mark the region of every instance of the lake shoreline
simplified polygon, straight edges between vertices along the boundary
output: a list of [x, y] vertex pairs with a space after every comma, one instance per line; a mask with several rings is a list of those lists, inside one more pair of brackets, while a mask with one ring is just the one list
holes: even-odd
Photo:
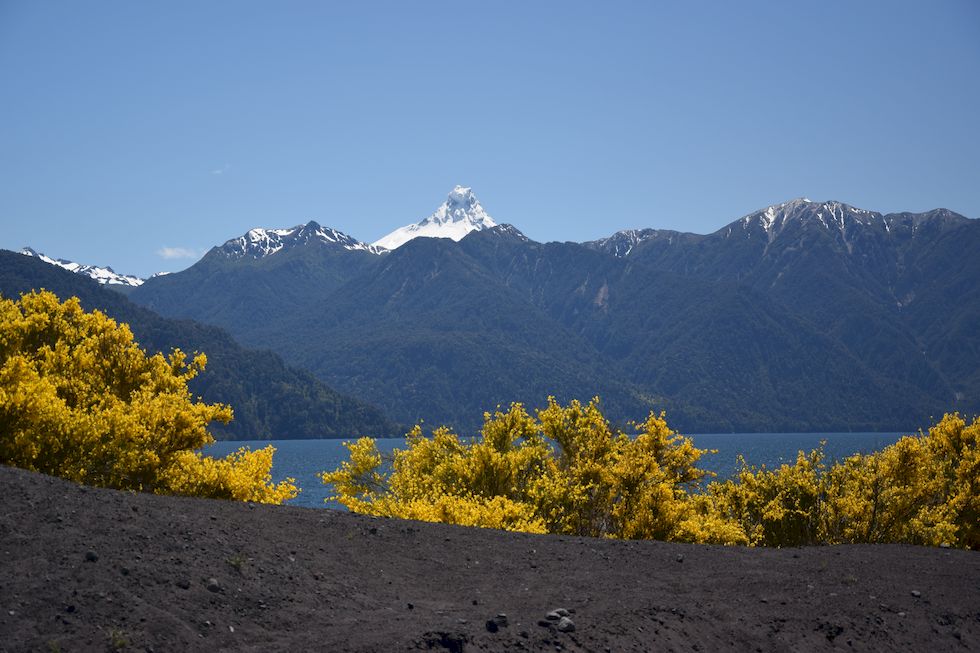
[[[697, 650], [969, 650], [980, 646], [980, 553], [897, 545], [818, 547], [777, 550], [529, 535], [368, 517], [343, 512], [149, 495], [89, 488], [46, 476], [2, 466], [0, 479], [5, 504], [0, 519], [0, 551], [4, 555], [0, 588], [0, 650], [131, 651], [210, 650], [350, 650], [539, 651]], [[545, 615], [556, 607], [568, 609], [576, 629], [562, 633]]]
[[[880, 450], [898, 440], [902, 433], [827, 433], [697, 434], [689, 436], [697, 447], [718, 452], [705, 454], [698, 462], [698, 467], [715, 475], [712, 479], [723, 480], [733, 477], [739, 469], [737, 458], [741, 453], [752, 466], [766, 465], [770, 469], [795, 462], [799, 450], [808, 451], [819, 446], [821, 441], [827, 441], [824, 449], [828, 462], [842, 459], [859, 451], [865, 453]], [[269, 440], [219, 441], [205, 448], [204, 453], [222, 458], [241, 447], [256, 449], [271, 445], [276, 448], [272, 470], [273, 480], [277, 482], [289, 477], [294, 479], [302, 491], [289, 505], [316, 508], [340, 508], [339, 504], [325, 501], [331, 493], [330, 489], [322, 484], [319, 474], [336, 468], [348, 458], [348, 452], [342, 445], [343, 440], [332, 439]], [[394, 448], [405, 449], [405, 438], [379, 438], [374, 441], [383, 455], [389, 455]]]

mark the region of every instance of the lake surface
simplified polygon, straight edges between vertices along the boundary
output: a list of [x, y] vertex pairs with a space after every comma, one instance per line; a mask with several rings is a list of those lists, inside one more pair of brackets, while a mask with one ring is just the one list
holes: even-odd
[[[741, 454], [752, 465], [771, 468], [795, 461], [798, 450], [810, 451], [826, 440], [825, 453], [828, 460], [839, 460], [855, 453], [867, 453], [879, 450], [898, 441], [902, 433], [848, 433], [826, 434], [776, 433], [751, 434], [706, 434], [690, 436], [699, 448], [716, 449], [718, 453], [702, 456], [699, 467], [717, 473], [719, 479], [724, 479], [734, 474], [738, 468], [737, 458]], [[262, 440], [218, 442], [205, 449], [206, 453], [220, 458], [244, 446], [255, 449], [271, 444], [276, 448], [272, 473], [275, 481], [291, 476], [303, 491], [288, 504], [310, 507], [338, 507], [324, 502], [329, 490], [316, 476], [321, 472], [335, 469], [347, 456], [347, 450], [342, 445], [342, 440]], [[396, 448], [404, 448], [405, 438], [376, 439], [379, 450], [384, 454]]]

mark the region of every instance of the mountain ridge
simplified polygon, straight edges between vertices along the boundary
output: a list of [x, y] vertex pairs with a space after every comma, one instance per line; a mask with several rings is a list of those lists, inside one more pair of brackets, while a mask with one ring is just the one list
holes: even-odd
[[[166, 313], [213, 322], [231, 330], [250, 346], [272, 347], [292, 364], [305, 366], [330, 385], [378, 404], [404, 423], [419, 419], [476, 429], [483, 411], [513, 399], [537, 406], [550, 394], [582, 399], [601, 394], [614, 420], [634, 418], [667, 408], [672, 422], [688, 430], [735, 431], [908, 429], [947, 409], [980, 407], [980, 378], [952, 352], [980, 346], [972, 332], [974, 300], [959, 307], [935, 281], [947, 274], [935, 268], [953, 246], [966, 247], [977, 223], [947, 211], [881, 216], [845, 205], [796, 200], [746, 215], [712, 234], [699, 235], [665, 230], [643, 230], [592, 243], [537, 243], [508, 224], [472, 231], [459, 240], [417, 237], [382, 255], [305, 246], [258, 261], [202, 261], [183, 273], [150, 281], [133, 294], [136, 300]], [[966, 260], [956, 277], [967, 294], [980, 273]], [[952, 314], [950, 322], [928, 316], [919, 304]], [[222, 278], [220, 293], [201, 290]]]
[[[216, 247], [185, 271], [149, 280], [131, 293], [135, 301], [165, 315], [217, 324], [248, 346], [272, 349], [333, 387], [378, 405], [404, 423], [420, 420], [476, 429], [483, 411], [516, 399], [537, 406], [551, 393], [565, 400], [602, 395], [613, 419], [634, 419], [667, 408], [675, 425], [699, 431], [903, 430], [949, 410], [980, 410], [980, 256], [980, 223], [942, 208], [924, 213], [876, 213], [837, 202], [814, 202], [801, 198], [759, 209], [707, 235], [652, 229], [626, 231], [586, 243], [537, 243], [507, 223], [470, 230], [460, 238], [411, 238], [392, 250], [373, 249], [351, 238], [312, 222], [292, 228], [295, 243], [273, 243], [257, 256], [228, 256]], [[473, 191], [459, 186], [462, 199]]]
[[939, 208], [919, 213], [905, 212], [883, 214], [878, 212], [858, 208], [836, 200], [817, 202], [804, 198], [798, 198], [754, 211], [731, 222], [712, 232], [703, 234], [656, 228], [638, 228], [621, 230], [607, 237], [581, 243], [587, 246], [609, 252], [619, 256], [627, 256], [638, 246], [645, 242], [658, 239], [696, 241], [712, 237], [730, 237], [738, 228], [745, 232], [760, 229], [772, 238], [778, 237], [787, 225], [814, 226], [807, 219], [820, 223], [824, 229], [830, 230], [832, 225], [839, 231], [858, 226], [877, 228], [889, 233], [893, 229], [902, 229], [913, 232], [922, 226], [939, 221], [948, 224], [959, 225], [974, 220], [945, 208]]
[[[754, 211], [707, 234], [649, 227], [620, 230], [609, 236], [579, 244], [624, 258], [649, 241], [694, 242], [723, 235], [728, 238], [739, 228], [747, 234], [760, 227], [770, 240], [777, 238], [788, 224], [807, 225], [806, 216], [818, 221], [827, 230], [832, 222], [840, 232], [857, 225], [890, 231], [894, 228], [914, 234], [917, 229], [937, 221], [958, 226], [972, 219], [945, 208], [939, 208], [919, 213], [905, 212], [885, 214], [855, 207], [836, 200], [816, 202], [800, 197]], [[330, 246], [382, 255], [417, 237], [446, 238], [457, 241], [474, 231], [502, 228], [527, 239], [514, 225], [496, 223], [483, 208], [471, 188], [457, 185], [434, 213], [420, 221], [397, 229], [370, 244], [331, 227], [324, 227], [314, 220], [288, 228], [255, 228], [210, 249], [204, 256], [223, 255], [227, 258], [263, 258], [315, 240]], [[115, 273], [112, 268], [78, 263], [63, 259], [54, 259], [25, 246], [20, 253], [38, 257], [47, 262], [95, 279], [104, 284], [135, 288], [147, 279]], [[148, 278], [171, 274], [163, 271]]]
[[231, 259], [240, 258], [263, 258], [294, 247], [314, 242], [318, 242], [326, 246], [338, 246], [351, 251], [360, 250], [379, 255], [385, 249], [366, 244], [338, 230], [321, 226], [317, 221], [312, 221], [286, 229], [253, 228], [240, 237], [226, 241], [223, 245], [212, 250]]
[[19, 253], [80, 275], [88, 277], [103, 285], [115, 285], [131, 287], [138, 287], [146, 280], [132, 275], [125, 275], [117, 273], [109, 266], [97, 266], [78, 263], [64, 259], [55, 259], [26, 246], [21, 249]]

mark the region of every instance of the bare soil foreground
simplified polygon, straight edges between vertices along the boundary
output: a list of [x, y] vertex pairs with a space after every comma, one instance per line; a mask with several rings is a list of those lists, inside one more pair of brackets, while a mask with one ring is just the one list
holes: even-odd
[[[365, 517], [340, 512], [155, 496], [86, 488], [61, 480], [9, 468], [0, 468], [0, 650], [7, 651], [314, 651], [486, 650], [579, 651], [760, 651], [845, 650], [963, 651], [980, 649], [980, 553], [899, 546], [851, 546], [771, 550], [528, 535]], [[559, 607], [569, 611], [566, 620], [547, 614]]]

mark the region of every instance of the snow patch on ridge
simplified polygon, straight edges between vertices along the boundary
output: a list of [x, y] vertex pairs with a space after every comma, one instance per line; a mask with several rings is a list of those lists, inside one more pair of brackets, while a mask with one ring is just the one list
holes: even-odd
[[883, 216], [879, 213], [853, 207], [838, 201], [814, 202], [806, 198], [798, 198], [781, 204], [773, 205], [745, 216], [739, 221], [743, 229], [749, 229], [755, 225], [761, 227], [771, 241], [790, 222], [803, 222], [814, 221], [825, 229], [843, 232], [854, 224], [869, 226], [879, 226], [888, 232], [890, 226]]
[[63, 259], [55, 259], [38, 252], [29, 247], [25, 247], [19, 252], [24, 255], [36, 258], [46, 263], [60, 267], [74, 273], [89, 277], [104, 285], [121, 285], [133, 287], [137, 287], [143, 284], [145, 280], [135, 276], [116, 273], [111, 267], [104, 267], [81, 264]]
[[669, 245], [673, 244], [674, 238], [679, 233], [671, 230], [661, 230], [649, 228], [642, 229], [628, 229], [619, 231], [611, 236], [597, 240], [583, 243], [587, 247], [608, 253], [620, 258], [630, 255], [636, 246], [648, 241], [657, 239], [666, 240]]
[[346, 234], [331, 228], [323, 227], [314, 221], [286, 229], [273, 229], [255, 228], [248, 231], [241, 237], [227, 241], [218, 249], [229, 258], [251, 258], [258, 259], [273, 255], [295, 245], [313, 242], [331, 243], [350, 251], [362, 250], [374, 254], [381, 254], [384, 249], [363, 243]]

